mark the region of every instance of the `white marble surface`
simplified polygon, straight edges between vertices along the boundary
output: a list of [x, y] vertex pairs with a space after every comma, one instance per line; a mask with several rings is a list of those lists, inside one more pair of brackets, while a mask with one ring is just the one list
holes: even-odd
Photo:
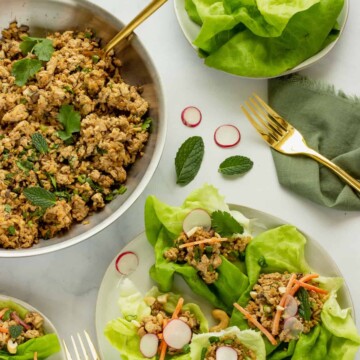
[[[75, 332], [87, 328], [95, 337], [94, 318], [97, 292], [107, 266], [124, 245], [144, 229], [142, 213], [146, 195], [155, 194], [171, 204], [179, 204], [188, 193], [206, 181], [219, 188], [229, 202], [241, 204], [271, 213], [296, 225], [319, 241], [337, 263], [350, 289], [358, 318], [360, 318], [360, 289], [359, 285], [360, 265], [360, 225], [359, 214], [323, 208], [280, 187], [269, 149], [251, 127], [240, 111], [239, 105], [254, 91], [266, 97], [266, 81], [245, 80], [216, 71], [204, 66], [184, 37], [177, 23], [172, 2], [170, 1], [138, 29], [137, 33], [157, 66], [163, 84], [167, 109], [168, 133], [165, 150], [157, 170], [143, 194], [121, 218], [99, 234], [73, 247], [51, 254], [28, 258], [0, 260], [0, 293], [20, 298], [38, 308], [50, 318], [64, 338]], [[343, 36], [329, 55], [305, 72], [313, 77], [330, 82], [348, 93], [360, 95], [360, 49], [357, 44], [357, 38], [360, 33], [360, 1], [350, 0], [350, 16]], [[200, 172], [194, 181], [184, 188], [175, 185], [174, 158], [179, 146], [188, 136], [201, 135], [205, 142], [206, 152]], [[217, 171], [217, 165], [226, 157], [237, 154], [248, 156], [254, 160], [254, 167], [246, 176], [233, 180], [224, 179]], [[127, 22], [148, 3], [144, 0], [93, 0], [125, 22]], [[236, 148], [222, 150], [213, 143], [213, 132], [216, 127], [226, 123], [236, 124], [241, 129], [242, 141]], [[203, 123], [195, 129], [186, 128], [180, 121], [181, 110], [190, 103], [197, 106], [203, 111]]]

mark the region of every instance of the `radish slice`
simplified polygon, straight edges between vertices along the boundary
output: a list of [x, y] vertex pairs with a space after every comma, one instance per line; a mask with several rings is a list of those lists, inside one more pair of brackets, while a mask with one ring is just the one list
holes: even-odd
[[294, 317], [287, 318], [284, 324], [284, 330], [287, 331], [292, 338], [297, 339], [303, 331], [304, 329], [303, 325], [298, 319]]
[[176, 349], [181, 349], [187, 344], [191, 341], [192, 333], [191, 328], [183, 321], [178, 319], [174, 319], [169, 321], [169, 322], [165, 327], [163, 331], [163, 336], [164, 340], [169, 347]]
[[147, 333], [141, 338], [140, 343], [140, 351], [144, 357], [149, 358], [150, 358], [154, 357], [157, 353], [159, 340], [157, 336], [158, 335]]
[[27, 330], [30, 330], [31, 329], [30, 325], [29, 325], [22, 320], [15, 312], [12, 312], [10, 316], [11, 316], [11, 319], [15, 321], [18, 324], [22, 326]]
[[222, 346], [216, 349], [216, 360], [237, 360], [238, 358], [237, 352], [231, 347], [227, 346]]
[[285, 299], [285, 308], [283, 313], [283, 317], [286, 319], [292, 317], [296, 315], [298, 310], [298, 305], [296, 300], [293, 296], [289, 295], [287, 295]]
[[216, 144], [221, 147], [226, 148], [231, 147], [236, 145], [240, 142], [241, 136], [240, 131], [233, 125], [226, 124], [228, 125], [223, 125], [217, 128], [214, 134], [214, 139]]
[[197, 227], [201, 227], [206, 231], [210, 230], [211, 226], [211, 217], [207, 211], [199, 208], [200, 209], [195, 209], [190, 212], [185, 218], [183, 222], [183, 230], [187, 235], [193, 228]]
[[184, 109], [181, 114], [181, 117], [183, 124], [189, 127], [195, 127], [199, 125], [202, 119], [202, 115], [199, 109], [193, 106], [189, 106]]
[[130, 251], [125, 251], [127, 252], [120, 253], [115, 262], [115, 266], [118, 272], [122, 274], [123, 275], [128, 275], [132, 273], [137, 267], [139, 263], [138, 257], [135, 253]]

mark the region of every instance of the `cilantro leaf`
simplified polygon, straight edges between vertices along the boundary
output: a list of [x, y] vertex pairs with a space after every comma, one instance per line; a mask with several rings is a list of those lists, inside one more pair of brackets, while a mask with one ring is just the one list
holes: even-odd
[[20, 325], [12, 325], [10, 326], [9, 327], [9, 332], [12, 339], [15, 339], [20, 336], [23, 330], [23, 327]]
[[219, 166], [218, 172], [219, 172], [225, 175], [229, 175], [242, 174], [248, 172], [253, 166], [253, 162], [247, 157], [236, 155], [238, 156], [233, 156], [229, 157], [222, 162]]
[[142, 123], [141, 128], [142, 130], [146, 130], [150, 129], [152, 122], [152, 118], [149, 117]]
[[46, 209], [55, 205], [56, 201], [56, 196], [51, 192], [43, 188], [39, 187], [32, 187], [24, 189], [23, 193], [25, 196], [33, 205], [41, 207], [42, 209]]
[[19, 60], [14, 63], [12, 67], [12, 75], [15, 76], [15, 84], [19, 86], [21, 86], [25, 85], [27, 81], [39, 71], [42, 66], [42, 62], [40, 60], [36, 59], [31, 59], [27, 58], [25, 59]]
[[54, 51], [53, 43], [52, 39], [31, 37], [26, 36], [21, 39], [23, 40], [20, 44], [20, 48], [23, 54], [26, 55], [30, 52], [34, 52], [38, 59], [42, 61], [49, 61]]
[[36, 149], [42, 154], [44, 154], [48, 152], [48, 145], [45, 138], [39, 133], [35, 133], [31, 135], [32, 142]]
[[211, 215], [212, 228], [214, 228], [216, 232], [220, 234], [221, 236], [228, 237], [233, 235], [234, 234], [239, 234], [243, 233], [244, 229], [242, 225], [237, 221], [233, 218], [231, 214], [227, 212], [218, 210], [219, 211], [214, 211]]
[[58, 131], [58, 135], [63, 141], [67, 140], [71, 138], [73, 133], [80, 132], [80, 124], [81, 118], [80, 113], [74, 110], [73, 106], [69, 105], [63, 105], [60, 109], [58, 116], [58, 118], [59, 122], [63, 125], [64, 129], [63, 131]]
[[177, 179], [177, 184], [186, 185], [194, 179], [200, 168], [204, 154], [204, 143], [201, 137], [197, 136], [194, 136], [187, 139], [180, 147], [177, 152], [175, 160], [175, 164]]
[[297, 297], [300, 302], [298, 312], [299, 310], [299, 315], [305, 320], [310, 320], [311, 318], [311, 309], [308, 292], [303, 288], [302, 287], [298, 290], [297, 295]]

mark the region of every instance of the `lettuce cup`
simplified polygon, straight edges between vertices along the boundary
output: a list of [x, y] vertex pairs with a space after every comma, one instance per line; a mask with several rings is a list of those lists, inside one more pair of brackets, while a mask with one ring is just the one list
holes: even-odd
[[222, 309], [230, 313], [232, 309], [232, 305], [248, 287], [249, 282], [244, 270], [244, 258], [245, 250], [252, 237], [249, 230], [249, 220], [240, 213], [231, 211], [223, 198], [213, 186], [209, 185], [204, 186], [190, 194], [185, 200], [182, 206], [176, 207], [165, 204], [154, 196], [147, 197], [145, 208], [145, 224], [147, 237], [155, 252], [155, 263], [150, 270], [150, 275], [162, 291], [171, 291], [175, 274], [180, 275], [187, 283], [193, 292], [208, 300], [214, 307]]
[[360, 344], [360, 337], [357, 332], [350, 309], [341, 309], [337, 299], [337, 293], [344, 281], [337, 277], [322, 277], [318, 274], [314, 273], [307, 263], [305, 257], [306, 238], [294, 227], [289, 225], [285, 225], [267, 231], [254, 238], [247, 248], [246, 253], [246, 267], [249, 280], [249, 287], [234, 305], [235, 307], [230, 321], [231, 325], [244, 329], [250, 328], [260, 330], [265, 340], [267, 359], [353, 359]]

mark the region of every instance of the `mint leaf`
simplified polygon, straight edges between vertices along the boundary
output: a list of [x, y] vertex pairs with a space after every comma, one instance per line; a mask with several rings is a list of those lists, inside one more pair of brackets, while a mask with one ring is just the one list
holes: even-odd
[[177, 152], [175, 160], [175, 164], [177, 179], [177, 184], [186, 185], [194, 179], [200, 168], [204, 154], [204, 143], [201, 137], [197, 136], [194, 136], [187, 139], [180, 147]]
[[253, 162], [249, 158], [242, 156], [236, 155], [238, 156], [232, 156], [224, 160], [220, 165], [218, 171], [223, 174], [226, 175], [231, 175], [242, 174], [248, 172], [253, 166]]
[[262, 268], [264, 268], [268, 266], [268, 265], [264, 256], [263, 255], [259, 257], [258, 261], [258, 265]]
[[41, 61], [36, 59], [31, 59], [27, 58], [25, 59], [19, 60], [14, 63], [13, 62], [12, 71], [12, 75], [15, 76], [15, 84], [19, 86], [21, 86], [25, 85], [28, 80], [33, 76], [41, 69], [42, 65]]
[[237, 221], [233, 218], [231, 214], [225, 211], [223, 211], [217, 210], [219, 211], [214, 211], [211, 215], [211, 225], [214, 230], [219, 234], [224, 237], [229, 237], [233, 235], [234, 234], [239, 234], [243, 233], [244, 230], [242, 225]]
[[64, 141], [69, 139], [72, 138], [72, 134], [76, 132], [80, 132], [80, 124], [81, 118], [80, 113], [74, 110], [73, 106], [69, 105], [62, 105], [64, 106], [61, 106], [57, 119], [58, 118], [59, 122], [63, 125], [64, 129], [63, 131], [58, 131], [58, 136]]
[[4, 207], [4, 211], [8, 213], [11, 213], [12, 208], [11, 205], [7, 204], [5, 204]]
[[32, 142], [36, 149], [42, 154], [44, 154], [48, 152], [48, 145], [45, 138], [39, 133], [35, 133], [31, 135]]
[[56, 197], [54, 194], [47, 190], [43, 188], [39, 187], [32, 187], [24, 189], [23, 193], [25, 196], [33, 205], [38, 206], [44, 209], [46, 209], [55, 205], [56, 201]]
[[23, 54], [26, 55], [30, 52], [32, 53], [33, 51], [40, 61], [49, 61], [54, 51], [53, 42], [52, 40], [46, 38], [42, 38], [30, 37], [26, 36], [21, 39], [23, 40], [20, 44], [20, 48]]
[[12, 339], [15, 339], [20, 336], [23, 330], [23, 327], [20, 325], [12, 325], [10, 326], [9, 327], [9, 332]]
[[299, 310], [299, 315], [305, 320], [309, 321], [311, 318], [311, 306], [310, 304], [308, 292], [303, 288], [301, 286], [297, 293], [297, 297], [300, 302], [298, 312]]

